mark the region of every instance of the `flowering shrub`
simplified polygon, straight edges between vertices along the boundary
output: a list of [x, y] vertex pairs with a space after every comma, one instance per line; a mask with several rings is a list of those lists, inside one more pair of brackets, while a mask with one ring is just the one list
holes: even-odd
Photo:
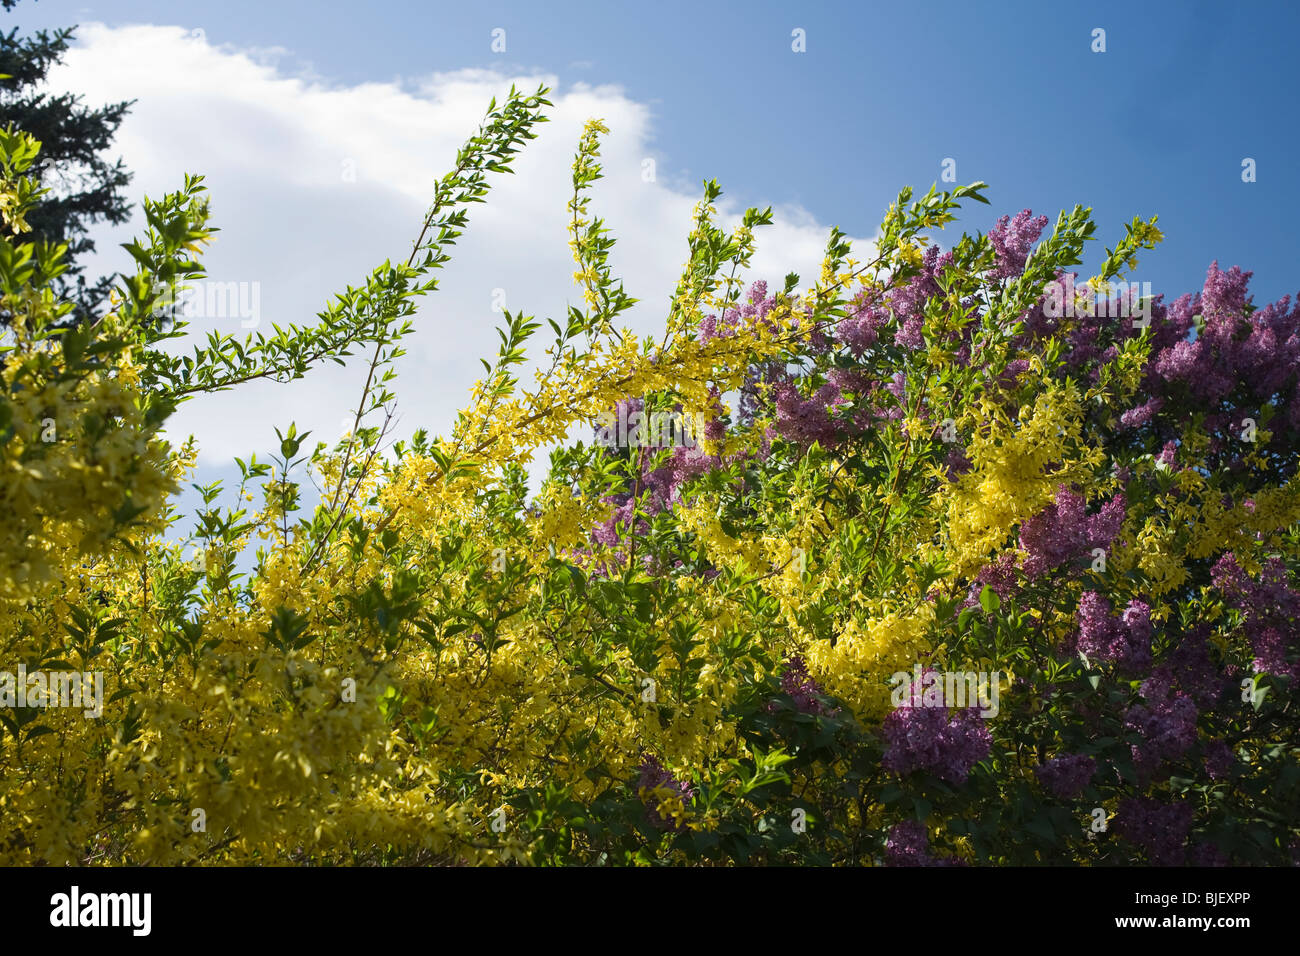
[[[16, 318], [0, 347], [6, 391], [0, 394], [0, 672], [101, 672], [102, 717], [0, 691], [0, 863], [563, 863], [1072, 864], [1291, 863], [1300, 846], [1300, 750], [1296, 729], [1300, 305], [1251, 303], [1246, 272], [1211, 268], [1202, 292], [1117, 313], [1095, 307], [1161, 237], [1154, 220], [1134, 219], [1091, 281], [1072, 285], [1093, 225], [1082, 207], [1049, 222], [1026, 211], [941, 249], [929, 240], [982, 185], [898, 196], [865, 260], [833, 229], [820, 275], [804, 288], [739, 282], [771, 211], [750, 209], [731, 233], [715, 225], [718, 185], [707, 182], [661, 336], [642, 339], [616, 323], [633, 301], [609, 271], [610, 235], [587, 211], [604, 126], [589, 123], [574, 161], [570, 237], [585, 307], [546, 322], [554, 336], [531, 384], [518, 371], [542, 322], [507, 312], [500, 351], [449, 432], [387, 444], [394, 398], [387, 386], [414, 308], [481, 199], [549, 105], [543, 90], [497, 103], [439, 188], [408, 262], [384, 264], [322, 312], [320, 324], [237, 341], [221, 334], [183, 357], [160, 347], [184, 327], [150, 321], [167, 289], [202, 276], [197, 254], [210, 234], [200, 180], [154, 204], [108, 315], [77, 332], [50, 331], [67, 307], [48, 292], [60, 250], [0, 240], [1, 306]], [[192, 536], [177, 545], [167, 498], [192, 469], [195, 448], [167, 446], [161, 428], [179, 401], [257, 378], [287, 380], [362, 348], [372, 357], [353, 433], [329, 448], [288, 427], [270, 461], [242, 460], [239, 488], [205, 487]], [[612, 410], [704, 421], [699, 440], [673, 446], [590, 440]], [[895, 707], [899, 672], [991, 674], [999, 705], [984, 712], [910, 690]], [[0, 140], [7, 222], [39, 198], [24, 175], [37, 144], [12, 132]], [[530, 497], [524, 470], [539, 447], [556, 443], [546, 482]], [[308, 471], [325, 493], [312, 513], [301, 508], [298, 483]], [[1046, 287], [1067, 281], [1074, 301], [1056, 309]]]

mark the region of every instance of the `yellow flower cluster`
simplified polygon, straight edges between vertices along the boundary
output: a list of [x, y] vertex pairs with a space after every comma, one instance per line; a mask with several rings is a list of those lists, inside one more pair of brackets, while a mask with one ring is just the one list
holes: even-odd
[[1062, 386], [1039, 393], [1032, 406], [1021, 410], [1017, 421], [1011, 421], [996, 408], [986, 405], [983, 410], [989, 415], [989, 428], [976, 432], [966, 451], [972, 469], [952, 484], [941, 507], [946, 513], [947, 540], [943, 548], [955, 575], [968, 577], [989, 561], [1005, 546], [1017, 524], [1051, 504], [1059, 484], [1070, 482], [1088, 462], [1077, 448], [1082, 417], [1081, 398], [1073, 386]]

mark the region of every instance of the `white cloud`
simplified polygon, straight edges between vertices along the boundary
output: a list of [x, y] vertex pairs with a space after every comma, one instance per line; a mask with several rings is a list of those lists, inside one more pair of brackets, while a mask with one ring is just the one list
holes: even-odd
[[[607, 177], [593, 190], [592, 212], [603, 217], [619, 241], [610, 260], [631, 294], [641, 299], [629, 322], [638, 331], [657, 331], [686, 253], [686, 237], [698, 191], [682, 189], [655, 148], [652, 112], [616, 87], [561, 83], [559, 77], [466, 70], [407, 81], [333, 85], [314, 74], [293, 75], [276, 64], [284, 49], [242, 51], [214, 46], [180, 26], [80, 27], [78, 45], [51, 77], [52, 87], [83, 94], [89, 104], [136, 99], [114, 145], [135, 175], [131, 197], [158, 196], [179, 187], [184, 172], [203, 173], [211, 192], [215, 223], [222, 229], [206, 260], [212, 281], [260, 282], [262, 325], [311, 322], [336, 291], [357, 283], [384, 258], [405, 259], [431, 197], [434, 180], [450, 167], [460, 144], [474, 131], [491, 96], [500, 102], [512, 83], [529, 92], [542, 82], [552, 88], [550, 120], [516, 158], [516, 176], [494, 176], [488, 203], [472, 208], [469, 227], [440, 278], [441, 288], [423, 303], [399, 366], [399, 436], [421, 426], [445, 434], [481, 369], [478, 359], [496, 354], [493, 289], [505, 289], [507, 308], [562, 320], [567, 302], [579, 302], [565, 232], [572, 154], [585, 119], [601, 116], [612, 130], [601, 151]], [[361, 390], [364, 362], [356, 356], [345, 369], [330, 365], [291, 385], [257, 384], [184, 404], [169, 427], [173, 437], [197, 434], [208, 466], [274, 446], [273, 426], [295, 422], [332, 441]], [[752, 275], [778, 284], [787, 271], [815, 276], [829, 228], [800, 208], [780, 208], [776, 225], [761, 230]], [[132, 230], [101, 232], [102, 271], [127, 267], [127, 257], [117, 246]], [[234, 319], [195, 319], [193, 334], [238, 328]], [[644, 158], [657, 159], [657, 182], [642, 181]], [[724, 199], [719, 211], [732, 223], [741, 211]], [[712, 172], [726, 188], [727, 169]]]

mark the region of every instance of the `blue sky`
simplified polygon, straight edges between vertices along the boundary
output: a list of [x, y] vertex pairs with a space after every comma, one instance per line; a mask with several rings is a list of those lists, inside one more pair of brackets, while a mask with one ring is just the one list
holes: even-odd
[[[1256, 302], [1300, 289], [1291, 270], [1300, 193], [1293, 178], [1300, 142], [1292, 84], [1278, 78], [1294, 69], [1291, 50], [1300, 27], [1300, 5], [1285, 3], [773, 3], [356, 3], [142, 0], [27, 0], [8, 18], [25, 26], [80, 22], [176, 24], [204, 30], [209, 43], [284, 49], [328, 83], [354, 84], [470, 67], [546, 70], [565, 82], [616, 83], [653, 110], [653, 145], [672, 174], [692, 181], [713, 176], [743, 204], [795, 203], [853, 235], [868, 235], [900, 185], [929, 186], [945, 157], [955, 158], [959, 182], [982, 179], [991, 184], [992, 211], [980, 209], [963, 226], [986, 230], [991, 214], [1030, 208], [1050, 215], [1077, 202], [1094, 207], [1104, 244], [1134, 215], [1159, 214], [1167, 242], [1139, 268], [1157, 290], [1196, 289], [1211, 259], [1255, 269]], [[506, 29], [506, 53], [490, 52], [491, 30]], [[1241, 161], [1256, 159], [1258, 182], [1241, 182]], [[807, 52], [791, 52], [791, 29], [805, 29]], [[1092, 29], [1106, 29], [1106, 53], [1092, 53]]]

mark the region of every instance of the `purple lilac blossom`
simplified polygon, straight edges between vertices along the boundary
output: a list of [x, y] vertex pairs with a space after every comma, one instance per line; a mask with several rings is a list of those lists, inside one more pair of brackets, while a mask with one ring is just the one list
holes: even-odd
[[1054, 502], [1022, 524], [1019, 546], [1028, 553], [1023, 566], [1028, 578], [1036, 578], [1068, 561], [1082, 558], [1096, 548], [1108, 548], [1118, 533], [1126, 516], [1126, 501], [1122, 492], [1105, 503], [1096, 515], [1086, 516], [1084, 499], [1062, 484]]
[[780, 683], [783, 692], [791, 698], [797, 711], [806, 714], [824, 716], [831, 715], [834, 711], [824, 706], [817, 697], [825, 695], [823, 689], [809, 674], [806, 663], [800, 655], [794, 655], [786, 661]]
[[1009, 600], [1015, 592], [1018, 576], [1016, 558], [1014, 554], [1004, 553], [994, 562], [982, 568], [971, 585], [963, 608], [978, 606], [979, 596], [985, 586], [990, 587], [1003, 602]]
[[995, 251], [997, 264], [993, 273], [993, 278], [1013, 278], [1023, 272], [1032, 244], [1037, 241], [1048, 222], [1047, 216], [1033, 217], [1030, 209], [1024, 209], [1013, 217], [1003, 215], [989, 231], [988, 238]]
[[1185, 863], [1185, 847], [1194, 812], [1193, 807], [1187, 803], [1165, 804], [1149, 798], [1126, 798], [1121, 802], [1117, 815], [1115, 828], [1118, 833], [1145, 850], [1152, 866], [1177, 866]]
[[1112, 616], [1109, 602], [1096, 592], [1088, 591], [1081, 598], [1078, 615], [1080, 627], [1077, 648], [1090, 658], [1114, 664], [1122, 670], [1137, 673], [1147, 671], [1152, 661], [1150, 610], [1145, 603], [1135, 600], [1130, 602], [1121, 619]]
[[1096, 768], [1096, 760], [1090, 756], [1079, 754], [1067, 754], [1048, 761], [1037, 768], [1037, 775], [1040, 782], [1047, 791], [1060, 799], [1070, 799], [1077, 796], [1091, 780]]
[[663, 828], [681, 828], [680, 822], [662, 818], [657, 811], [658, 802], [653, 795], [653, 790], [666, 789], [681, 797], [683, 803], [688, 804], [694, 799], [695, 791], [687, 782], [677, 780], [670, 772], [665, 769], [657, 758], [650, 754], [643, 754], [637, 787], [638, 794], [646, 806], [647, 817], [653, 825]]
[[1300, 617], [1300, 594], [1291, 588], [1286, 567], [1279, 558], [1271, 558], [1265, 562], [1258, 581], [1251, 580], [1237, 560], [1234, 552], [1226, 552], [1211, 570], [1214, 585], [1225, 595], [1229, 604], [1242, 612], [1245, 620], [1244, 629], [1251, 642], [1255, 654], [1254, 667], [1255, 672], [1300, 678], [1300, 661], [1295, 660], [1300, 629], [1295, 623]]
[[910, 819], [899, 822], [891, 828], [886, 844], [886, 863], [891, 866], [932, 866], [935, 862], [930, 852], [928, 835], [924, 824], [916, 820]]
[[882, 727], [887, 747], [881, 765], [902, 777], [916, 770], [926, 771], [951, 784], [960, 785], [965, 783], [972, 767], [989, 754], [993, 736], [975, 708], [950, 709], [946, 706], [928, 707], [923, 705], [923, 687], [909, 687], [909, 700], [893, 710], [885, 719]]
[[1225, 675], [1224, 671], [1212, 659], [1207, 625], [1199, 624], [1180, 636], [1162, 661], [1141, 686], [1141, 693], [1148, 700], [1162, 699], [1177, 690], [1184, 692], [1201, 708], [1209, 708], [1220, 702], [1225, 692], [1236, 686]]
[[1231, 776], [1232, 771], [1236, 764], [1236, 759], [1231, 747], [1226, 742], [1219, 740], [1213, 740], [1206, 743], [1203, 748], [1205, 769], [1210, 778], [1217, 781], [1226, 779]]
[[804, 447], [817, 443], [826, 448], [835, 447], [844, 437], [841, 424], [832, 417], [846, 402], [839, 388], [834, 384], [829, 382], [821, 386], [811, 398], [805, 399], [799, 394], [795, 385], [787, 382], [776, 385], [776, 420], [774, 428], [777, 434]]
[[1131, 751], [1135, 766], [1141, 776], [1151, 777], [1165, 761], [1175, 760], [1184, 755], [1196, 742], [1198, 710], [1191, 698], [1180, 691], [1148, 701], [1149, 705], [1135, 704], [1127, 709], [1125, 716], [1125, 727], [1138, 733], [1142, 739], [1141, 743], [1132, 745]]

